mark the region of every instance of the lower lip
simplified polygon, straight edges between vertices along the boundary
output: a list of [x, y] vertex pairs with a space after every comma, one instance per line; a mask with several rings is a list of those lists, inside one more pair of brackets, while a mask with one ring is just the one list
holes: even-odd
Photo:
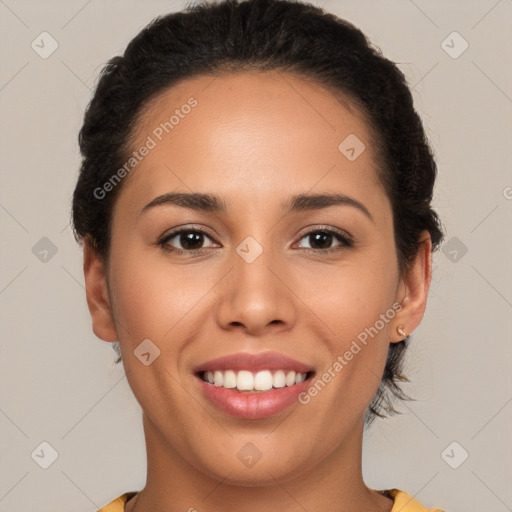
[[224, 412], [232, 416], [247, 419], [262, 419], [276, 415], [282, 412], [294, 403], [298, 403], [298, 397], [310, 384], [311, 379], [307, 379], [301, 383], [281, 388], [274, 388], [266, 392], [260, 392], [248, 393], [213, 385], [197, 377], [202, 389], [206, 396], [215, 405]]

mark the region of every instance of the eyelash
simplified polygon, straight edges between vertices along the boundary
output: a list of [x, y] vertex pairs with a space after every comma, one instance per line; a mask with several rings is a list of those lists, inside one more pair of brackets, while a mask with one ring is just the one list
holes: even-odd
[[[311, 251], [322, 254], [335, 252], [344, 249], [353, 247], [354, 243], [352, 239], [348, 234], [340, 232], [331, 228], [324, 228], [320, 227], [303, 234], [300, 239], [301, 240], [313, 234], [322, 233], [333, 234], [338, 241], [342, 242], [341, 246], [325, 249], [301, 248]], [[201, 233], [212, 240], [212, 238], [205, 230], [198, 228], [180, 228], [166, 235], [156, 243], [164, 250], [176, 254], [182, 254], [186, 253], [191, 254], [200, 254], [211, 248], [209, 248], [186, 250], [172, 248], [168, 245], [168, 241], [183, 233]]]

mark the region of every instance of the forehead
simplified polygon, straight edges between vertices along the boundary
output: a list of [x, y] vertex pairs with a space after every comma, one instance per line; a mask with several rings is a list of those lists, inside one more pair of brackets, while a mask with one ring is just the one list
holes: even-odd
[[250, 71], [218, 76], [200, 76], [186, 80], [164, 91], [147, 103], [139, 116], [130, 150], [136, 151], [145, 144], [152, 147], [131, 172], [127, 181], [132, 182], [133, 192], [146, 198], [178, 188], [204, 192], [216, 191], [219, 195], [237, 197], [246, 188], [256, 197], [263, 194], [304, 192], [314, 187], [328, 189], [341, 187], [342, 191], [376, 196], [384, 194], [376, 174], [379, 164], [365, 119], [348, 98], [316, 83], [284, 72], [260, 72]]

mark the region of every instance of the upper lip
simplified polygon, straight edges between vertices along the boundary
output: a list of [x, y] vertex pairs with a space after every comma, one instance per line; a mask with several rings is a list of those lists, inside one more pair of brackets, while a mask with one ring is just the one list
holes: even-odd
[[221, 371], [231, 370], [235, 371], [246, 370], [256, 372], [266, 370], [280, 370], [293, 371], [301, 373], [307, 373], [314, 370], [312, 366], [301, 362], [279, 353], [273, 352], [254, 353], [240, 352], [206, 361], [198, 365], [193, 369], [194, 373], [199, 373], [218, 370]]

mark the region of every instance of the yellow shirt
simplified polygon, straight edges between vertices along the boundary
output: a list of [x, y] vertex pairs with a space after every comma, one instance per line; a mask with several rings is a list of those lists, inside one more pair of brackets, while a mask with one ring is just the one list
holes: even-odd
[[[440, 509], [435, 508], [433, 509], [427, 509], [417, 501], [405, 492], [395, 489], [388, 491], [394, 499], [394, 505], [391, 512], [444, 512]], [[131, 491], [133, 492], [128, 492], [122, 495], [98, 511], [99, 512], [124, 512], [125, 503], [131, 498], [135, 496], [138, 493]]]

